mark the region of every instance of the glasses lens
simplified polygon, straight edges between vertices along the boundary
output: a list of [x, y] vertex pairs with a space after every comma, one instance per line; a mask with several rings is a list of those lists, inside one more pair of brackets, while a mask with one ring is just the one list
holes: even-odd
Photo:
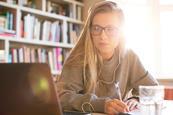
[[108, 36], [116, 36], [118, 31], [119, 30], [115, 27], [107, 27], [106, 26], [105, 31]]
[[102, 27], [101, 27], [97, 25], [93, 25], [92, 27], [91, 25], [91, 34], [94, 35], [100, 35], [102, 31]]

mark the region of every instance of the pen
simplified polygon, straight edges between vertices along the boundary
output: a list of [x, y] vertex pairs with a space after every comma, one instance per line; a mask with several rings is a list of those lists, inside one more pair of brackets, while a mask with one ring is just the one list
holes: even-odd
[[118, 95], [119, 100], [123, 101], [122, 100], [121, 91], [120, 92], [119, 82], [115, 83], [116, 90]]

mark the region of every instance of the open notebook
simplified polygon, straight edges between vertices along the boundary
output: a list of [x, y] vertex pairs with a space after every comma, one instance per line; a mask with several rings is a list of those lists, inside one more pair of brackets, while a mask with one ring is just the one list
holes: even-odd
[[56, 93], [53, 81], [51, 75], [49, 67], [47, 64], [19, 63], [21, 64], [18, 63], [14, 64], [0, 64], [0, 115], [62, 115], [61, 108]]

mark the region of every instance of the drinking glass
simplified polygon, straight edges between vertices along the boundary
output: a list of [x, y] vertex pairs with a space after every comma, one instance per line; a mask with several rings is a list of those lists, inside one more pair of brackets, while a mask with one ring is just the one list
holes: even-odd
[[162, 109], [164, 97], [164, 86], [139, 86], [139, 90], [140, 102], [140, 111], [141, 115], [161, 115], [162, 113]]

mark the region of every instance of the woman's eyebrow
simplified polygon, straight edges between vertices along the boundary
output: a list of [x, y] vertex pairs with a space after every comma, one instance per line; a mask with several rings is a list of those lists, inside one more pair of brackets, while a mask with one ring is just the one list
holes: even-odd
[[104, 26], [102, 26], [98, 24], [92, 24], [92, 26], [97, 26], [105, 28], [106, 27], [114, 27], [118, 28], [118, 26], [112, 25], [111, 24]]

